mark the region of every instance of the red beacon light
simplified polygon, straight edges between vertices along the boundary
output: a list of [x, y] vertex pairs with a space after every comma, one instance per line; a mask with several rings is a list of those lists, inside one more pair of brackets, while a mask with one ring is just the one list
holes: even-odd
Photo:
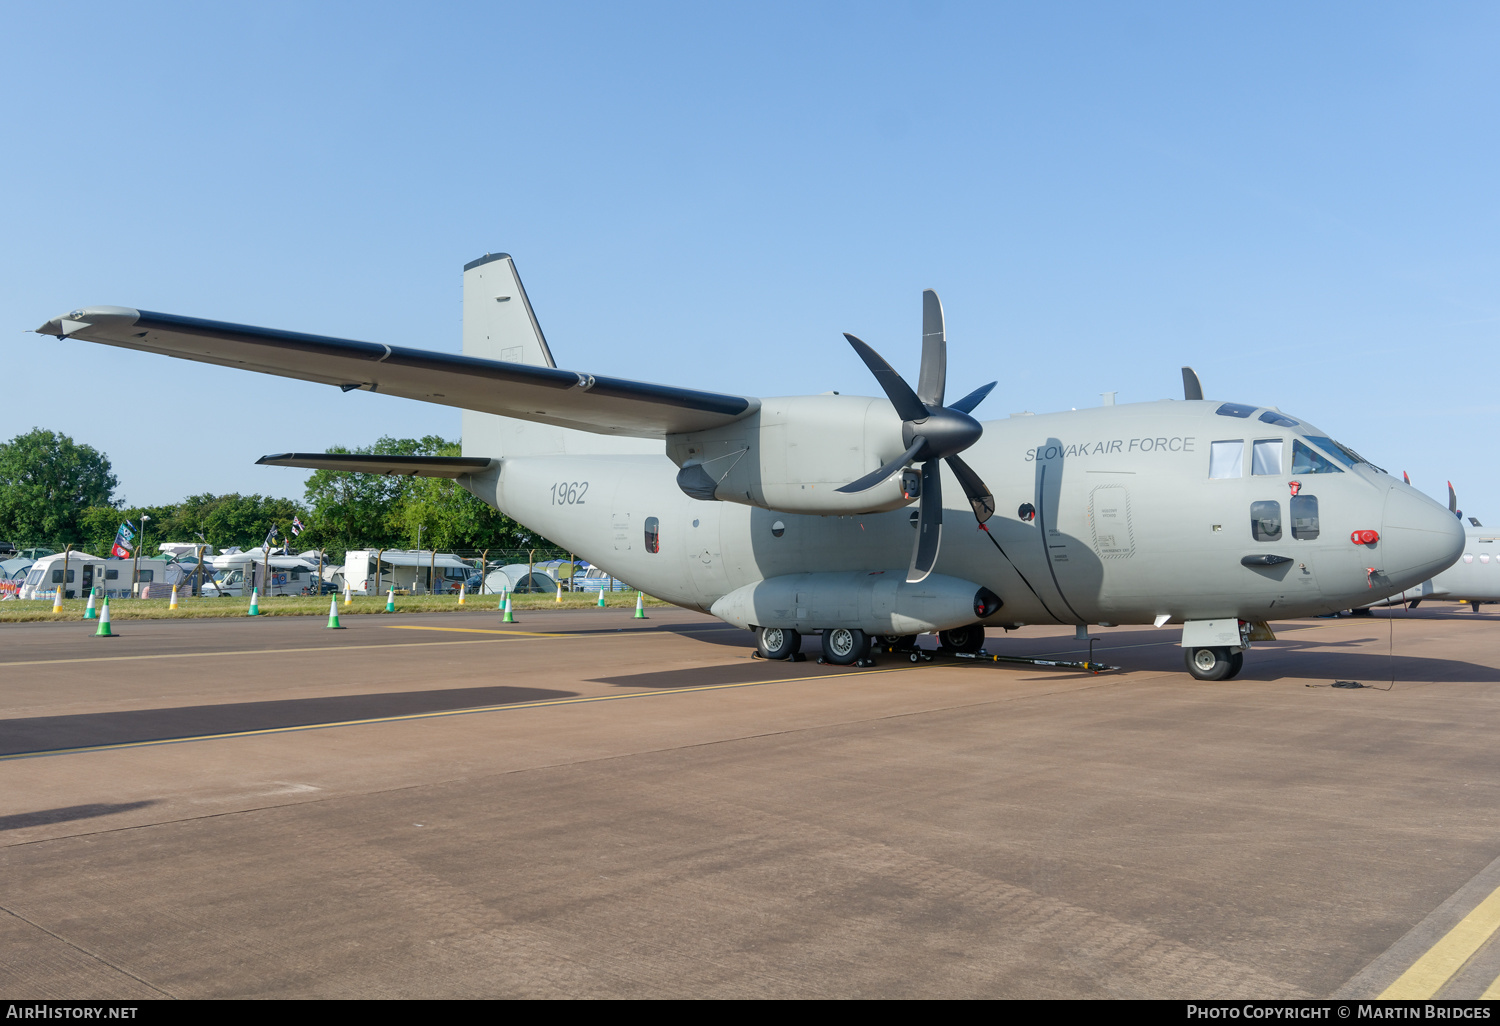
[[1379, 538], [1378, 532], [1371, 530], [1357, 530], [1352, 532], [1350, 537], [1352, 543], [1360, 545], [1370, 545], [1378, 542]]

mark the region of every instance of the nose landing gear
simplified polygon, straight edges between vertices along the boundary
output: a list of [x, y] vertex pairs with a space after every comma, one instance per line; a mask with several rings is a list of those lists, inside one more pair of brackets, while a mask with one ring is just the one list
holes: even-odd
[[1198, 680], [1217, 681], [1232, 679], [1242, 670], [1244, 660], [1243, 651], [1231, 651], [1229, 647], [1214, 646], [1184, 648], [1185, 663], [1190, 674]]

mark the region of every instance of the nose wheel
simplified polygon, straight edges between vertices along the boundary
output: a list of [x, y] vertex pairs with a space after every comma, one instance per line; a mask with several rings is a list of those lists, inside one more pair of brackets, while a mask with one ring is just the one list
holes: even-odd
[[1207, 681], [1218, 681], [1231, 679], [1239, 673], [1243, 666], [1243, 651], [1232, 651], [1226, 647], [1184, 648], [1185, 663], [1188, 671], [1195, 679]]

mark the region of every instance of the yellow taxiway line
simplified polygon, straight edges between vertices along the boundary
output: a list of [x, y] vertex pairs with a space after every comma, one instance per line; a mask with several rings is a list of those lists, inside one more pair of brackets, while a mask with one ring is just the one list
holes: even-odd
[[[1432, 998], [1492, 936], [1500, 925], [1500, 887], [1493, 891], [1379, 995], [1380, 1000], [1414, 1000]], [[1500, 979], [1496, 979], [1485, 992], [1484, 997], [1490, 999], [1500, 996]]]

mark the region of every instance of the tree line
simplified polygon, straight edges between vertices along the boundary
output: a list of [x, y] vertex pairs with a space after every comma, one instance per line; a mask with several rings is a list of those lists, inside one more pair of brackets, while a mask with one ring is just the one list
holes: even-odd
[[[233, 545], [248, 549], [262, 544], [273, 524], [291, 552], [320, 547], [337, 561], [351, 548], [415, 548], [420, 527], [422, 547], [444, 549], [516, 548], [549, 544], [446, 479], [315, 471], [306, 483], [303, 502], [259, 495], [191, 495], [174, 504], [128, 507], [114, 498], [118, 483], [107, 456], [62, 434], [38, 428], [0, 444], [0, 539], [24, 547], [43, 546], [60, 551], [67, 544], [95, 555], [107, 555], [120, 523], [127, 521], [138, 527], [146, 516], [146, 555], [161, 542], [206, 542], [220, 551]], [[460, 456], [461, 444], [431, 434], [420, 439], [383, 437], [371, 445], [357, 448], [333, 447], [332, 452], [378, 455]], [[299, 537], [287, 539], [295, 517], [305, 526]]]

